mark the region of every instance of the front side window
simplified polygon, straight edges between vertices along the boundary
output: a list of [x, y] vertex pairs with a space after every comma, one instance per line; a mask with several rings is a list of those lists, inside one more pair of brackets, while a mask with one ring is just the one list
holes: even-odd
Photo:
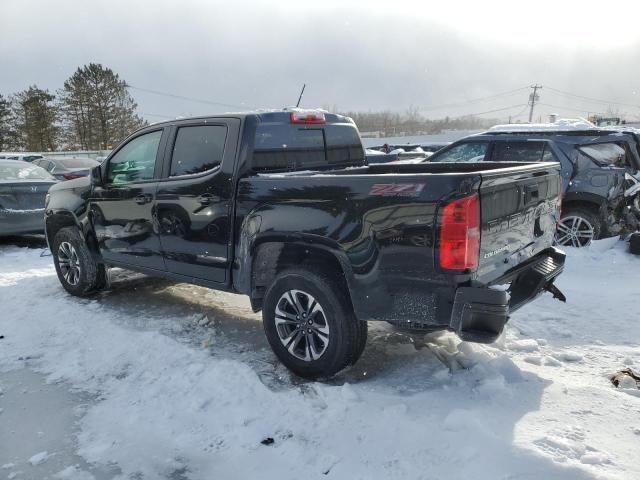
[[615, 143], [601, 143], [599, 144], [585, 145], [578, 147], [579, 151], [600, 165], [610, 165], [625, 166], [626, 160], [626, 152], [624, 148]]
[[452, 162], [477, 162], [485, 160], [488, 148], [488, 142], [467, 142], [455, 146], [439, 154], [436, 154], [429, 159], [430, 162], [441, 162], [445, 163]]
[[134, 182], [139, 181], [150, 180], [154, 178], [156, 159], [162, 133], [162, 131], [155, 131], [137, 137], [130, 141], [115, 154], [110, 160], [108, 166], [107, 182], [117, 184]]
[[492, 157], [494, 161], [503, 162], [537, 162], [542, 160], [545, 144], [542, 142], [529, 142], [524, 141], [520, 142], [496, 142], [494, 145], [493, 153]]
[[223, 125], [205, 125], [203, 126], [188, 126], [179, 128], [177, 134], [173, 150], [170, 176], [176, 176], [200, 173], [213, 169], [222, 162], [227, 131], [227, 127]]

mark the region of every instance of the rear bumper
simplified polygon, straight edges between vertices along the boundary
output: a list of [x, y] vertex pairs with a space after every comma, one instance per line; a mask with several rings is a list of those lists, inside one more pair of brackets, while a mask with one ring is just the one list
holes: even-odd
[[554, 289], [553, 282], [563, 271], [565, 259], [565, 253], [555, 248], [550, 248], [514, 270], [492, 283], [498, 285], [512, 283], [508, 290], [496, 290], [488, 287], [461, 287], [457, 289], [455, 294], [449, 327], [454, 331], [464, 340], [486, 343], [492, 342], [501, 334], [510, 314], [533, 300], [546, 290]]
[[0, 209], [0, 235], [14, 235], [32, 233], [44, 233], [44, 209], [26, 210], [10, 210]]

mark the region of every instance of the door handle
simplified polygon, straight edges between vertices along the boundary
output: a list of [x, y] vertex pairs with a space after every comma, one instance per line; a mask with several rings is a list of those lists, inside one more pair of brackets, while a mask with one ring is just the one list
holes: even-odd
[[203, 194], [198, 197], [197, 196], [197, 201], [202, 205], [209, 205], [213, 203], [221, 202], [221, 198], [215, 195], [211, 194]]
[[134, 196], [134, 201], [138, 204], [142, 205], [148, 203], [150, 203], [153, 197], [149, 194], [142, 194], [144, 195], [139, 195], [135, 197]]

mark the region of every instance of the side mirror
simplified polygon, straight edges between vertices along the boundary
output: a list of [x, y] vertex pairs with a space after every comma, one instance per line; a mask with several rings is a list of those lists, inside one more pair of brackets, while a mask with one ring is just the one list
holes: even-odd
[[91, 169], [90, 178], [91, 184], [94, 186], [103, 186], [102, 167], [101, 165], [98, 165]]

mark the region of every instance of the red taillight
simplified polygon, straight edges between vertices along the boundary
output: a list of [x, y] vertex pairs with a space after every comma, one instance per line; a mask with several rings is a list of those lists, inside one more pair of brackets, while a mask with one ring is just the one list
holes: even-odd
[[63, 174], [63, 176], [66, 180], [70, 180], [80, 178], [84, 176], [82, 175], [71, 173], [65, 173], [67, 174]]
[[440, 266], [445, 269], [461, 271], [478, 267], [480, 239], [480, 212], [478, 195], [474, 194], [448, 203], [442, 209], [440, 220], [439, 252]]
[[294, 111], [290, 113], [290, 122], [298, 124], [322, 124], [326, 123], [326, 121], [324, 113], [315, 111]]

